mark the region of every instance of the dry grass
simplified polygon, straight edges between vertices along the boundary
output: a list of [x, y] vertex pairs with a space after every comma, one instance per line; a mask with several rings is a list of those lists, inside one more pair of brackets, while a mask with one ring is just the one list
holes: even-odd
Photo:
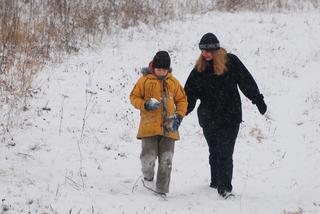
[[258, 11], [292, 11], [292, 10], [297, 11], [306, 9], [311, 8], [319, 8], [320, 4], [320, 0], [216, 0], [215, 8], [219, 10], [222, 10], [232, 12], [243, 10]]
[[[0, 9], [0, 114], [1, 119], [0, 124], [6, 131], [12, 122], [12, 118], [16, 118], [20, 111], [28, 109], [28, 99], [34, 92], [33, 80], [47, 62], [61, 62], [66, 54], [73, 54], [78, 52], [81, 47], [91, 47], [100, 42], [102, 38], [119, 30], [143, 23], [152, 26], [156, 26], [161, 22], [174, 19], [183, 19], [187, 13], [203, 13], [214, 9], [219, 10], [234, 11], [243, 9], [258, 10], [269, 8], [290, 8], [290, 2], [302, 2], [302, 0], [263, 0], [257, 1], [241, 0], [217, 0], [213, 1], [197, 0], [186, 1], [182, 0], [66, 0], [1, 0]], [[318, 8], [320, 0], [303, 0]]]
[[252, 128], [249, 133], [250, 136], [254, 138], [259, 142], [257, 143], [261, 143], [264, 138], [265, 140], [265, 137], [262, 132], [261, 129], [257, 128]]
[[28, 105], [29, 97], [32, 97], [36, 87], [33, 83], [36, 76], [42, 69], [45, 63], [49, 62], [58, 63], [62, 61], [65, 55], [77, 53], [81, 47], [91, 47], [100, 42], [102, 38], [119, 30], [143, 23], [153, 26], [160, 22], [171, 19], [180, 18], [185, 15], [180, 11], [190, 11], [197, 12], [195, 8], [199, 6], [199, 0], [190, 0], [187, 5], [183, 0], [178, 4], [171, 0], [124, 0], [122, 1], [114, 0], [14, 0], [2, 0], [0, 6], [0, 114], [1, 119], [0, 124], [0, 129], [7, 131], [14, 125], [19, 112], [28, 110]]
[[287, 211], [289, 212], [285, 211], [284, 210], [284, 214], [303, 214], [304, 212], [305, 211], [301, 208], [297, 208], [299, 209], [296, 211]]

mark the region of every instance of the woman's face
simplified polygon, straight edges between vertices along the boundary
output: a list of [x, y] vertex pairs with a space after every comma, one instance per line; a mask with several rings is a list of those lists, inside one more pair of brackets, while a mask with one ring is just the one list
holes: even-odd
[[162, 77], [167, 75], [168, 73], [168, 69], [156, 68], [154, 68], [154, 73], [155, 71], [156, 76]]
[[212, 52], [205, 50], [201, 50], [201, 54], [206, 61], [209, 61], [213, 59], [213, 55]]

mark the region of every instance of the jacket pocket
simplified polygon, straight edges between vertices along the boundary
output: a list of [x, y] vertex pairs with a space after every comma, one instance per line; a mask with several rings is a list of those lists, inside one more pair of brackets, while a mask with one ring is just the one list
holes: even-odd
[[155, 115], [151, 112], [144, 112], [141, 116], [141, 123], [146, 125], [147, 124], [152, 124], [156, 123], [157, 120], [156, 115]]

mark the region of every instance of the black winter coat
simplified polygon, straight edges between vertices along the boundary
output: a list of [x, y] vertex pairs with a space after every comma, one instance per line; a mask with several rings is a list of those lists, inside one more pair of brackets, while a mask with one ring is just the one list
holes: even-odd
[[238, 123], [242, 122], [242, 112], [240, 96], [238, 90], [238, 86], [244, 95], [252, 101], [252, 103], [257, 103], [258, 101], [263, 99], [263, 95], [259, 91], [257, 84], [247, 69], [242, 63], [237, 56], [229, 53], [227, 55], [227, 71], [221, 75], [214, 74], [213, 67], [213, 61], [208, 61], [204, 72], [199, 72], [196, 67], [192, 70], [187, 80], [184, 88], [188, 99], [188, 106], [187, 115], [194, 110], [197, 99], [200, 99], [201, 103], [197, 110], [200, 127], [212, 126], [217, 128], [226, 126], [230, 124]]

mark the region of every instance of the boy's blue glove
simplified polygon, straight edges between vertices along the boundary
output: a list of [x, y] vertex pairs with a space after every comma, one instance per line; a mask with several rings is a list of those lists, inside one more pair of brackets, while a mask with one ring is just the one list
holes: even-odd
[[169, 126], [169, 130], [174, 132], [177, 131], [178, 131], [178, 129], [182, 121], [183, 117], [176, 113], [174, 114], [170, 117], [169, 116], [170, 121]]
[[144, 103], [144, 107], [147, 111], [154, 110], [160, 107], [161, 103], [156, 99], [155, 98], [151, 98]]

